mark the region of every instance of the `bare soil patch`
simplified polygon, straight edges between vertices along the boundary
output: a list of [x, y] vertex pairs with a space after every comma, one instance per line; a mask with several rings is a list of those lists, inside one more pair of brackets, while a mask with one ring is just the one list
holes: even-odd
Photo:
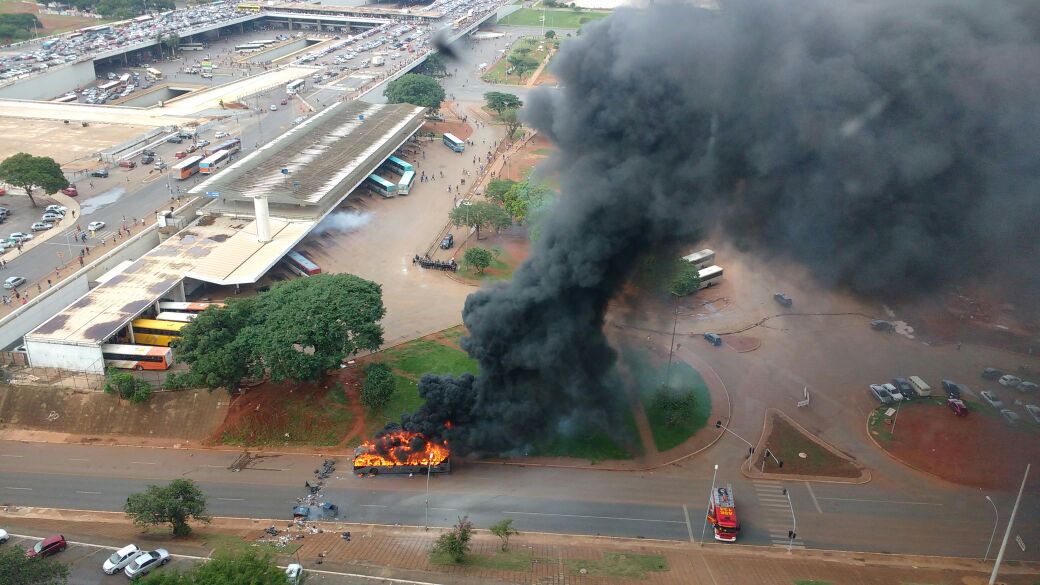
[[[1021, 413], [1023, 418], [1016, 427], [1008, 427], [992, 408], [975, 403], [969, 403], [972, 413], [963, 417], [956, 417], [949, 409], [933, 400], [902, 405], [897, 416], [894, 436], [891, 425], [884, 422], [871, 426], [871, 433], [878, 444], [902, 461], [911, 466], [955, 483], [989, 489], [1009, 490], [1019, 485], [1026, 464], [1040, 465], [1040, 430]], [[1040, 480], [1034, 475], [1030, 482], [1033, 491], [1040, 489]]]
[[19, 13], [27, 13], [36, 14], [44, 27], [39, 32], [39, 36], [100, 24], [105, 21], [88, 17], [68, 15], [41, 14], [36, 3], [32, 2], [5, 1], [0, 3], [0, 13], [14, 14]]
[[529, 174], [530, 170], [546, 159], [555, 147], [548, 138], [541, 134], [537, 134], [518, 153], [511, 155], [504, 162], [499, 178], [521, 181]]
[[468, 139], [473, 133], [472, 127], [467, 123], [460, 120], [446, 120], [442, 122], [426, 121], [420, 129], [423, 132], [432, 132], [439, 135], [446, 133], [450, 133], [463, 140]]

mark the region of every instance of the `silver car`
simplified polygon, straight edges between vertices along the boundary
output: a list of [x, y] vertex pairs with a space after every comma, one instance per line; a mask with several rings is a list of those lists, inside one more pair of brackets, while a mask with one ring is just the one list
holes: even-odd
[[1004, 406], [1002, 402], [996, 395], [989, 391], [981, 391], [980, 394], [985, 402], [986, 402], [991, 406], [995, 408], [1000, 409]]
[[124, 574], [131, 579], [135, 577], [145, 575], [155, 568], [164, 565], [170, 561], [170, 553], [165, 549], [160, 548], [153, 551], [139, 553], [124, 569]]

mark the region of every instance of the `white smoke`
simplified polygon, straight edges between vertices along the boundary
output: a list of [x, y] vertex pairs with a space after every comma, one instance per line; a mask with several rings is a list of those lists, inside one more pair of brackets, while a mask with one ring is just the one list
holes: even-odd
[[353, 231], [360, 228], [369, 223], [373, 215], [372, 213], [344, 212], [336, 212], [326, 217], [312, 232], [319, 235], [331, 231], [346, 232]]

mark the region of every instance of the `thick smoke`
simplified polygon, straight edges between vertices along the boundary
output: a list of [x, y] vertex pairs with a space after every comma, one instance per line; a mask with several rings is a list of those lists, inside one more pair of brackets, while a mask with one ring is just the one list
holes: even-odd
[[783, 255], [804, 263], [825, 284], [873, 296], [919, 292], [992, 274], [1035, 293], [1040, 267], [1035, 229], [1040, 223], [1040, 107], [1040, 53], [1037, 12], [1029, 1], [725, 1], [716, 12], [681, 6], [617, 10], [610, 19], [586, 26], [579, 37], [565, 40], [555, 68], [562, 90], [537, 93], [529, 100], [527, 119], [557, 145], [563, 194], [543, 226], [531, 256], [508, 283], [472, 294], [463, 312], [470, 335], [462, 345], [480, 363], [480, 378], [425, 377], [420, 386], [427, 405], [403, 421], [406, 427], [449, 440], [457, 452], [502, 453], [530, 445], [568, 421], [612, 422], [607, 406], [618, 393], [604, 378], [615, 358], [602, 333], [604, 310], [643, 252], [717, 230], [760, 252]]
[[355, 230], [367, 224], [372, 218], [372, 213], [347, 212], [336, 212], [329, 215], [317, 225], [313, 232], [320, 235], [330, 231], [348, 232]]

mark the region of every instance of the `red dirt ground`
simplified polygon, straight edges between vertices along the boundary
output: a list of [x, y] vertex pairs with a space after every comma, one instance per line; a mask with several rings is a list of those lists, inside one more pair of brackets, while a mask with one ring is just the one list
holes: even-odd
[[87, 17], [40, 14], [37, 5], [32, 2], [0, 2], [0, 13], [29, 13], [37, 15], [43, 27], [39, 32], [41, 37], [59, 30], [66, 30], [99, 24], [103, 21]]
[[473, 133], [473, 129], [468, 123], [450, 118], [442, 122], [426, 121], [420, 129], [423, 132], [433, 132], [437, 134], [450, 133], [463, 140], [468, 139]]
[[[1023, 419], [1016, 428], [1007, 427], [1001, 419], [984, 412], [971, 412], [967, 417], [957, 417], [944, 406], [928, 403], [901, 410], [896, 423], [895, 439], [891, 441], [878, 441], [881, 445], [906, 463], [955, 483], [990, 489], [1010, 489], [1019, 484], [1026, 464], [1040, 465], [1040, 434], [1022, 411]], [[1040, 490], [1040, 480], [1034, 475], [1033, 485]]]
[[[478, 241], [475, 236], [471, 236], [464, 245], [459, 247], [455, 253], [456, 261], [461, 262], [467, 247], [477, 246], [490, 249], [497, 247], [502, 248], [502, 255], [497, 259], [508, 265], [510, 271], [519, 266], [530, 254], [530, 241], [527, 236], [527, 228], [522, 226], [514, 226], [497, 234], [493, 232]], [[465, 282], [475, 284], [482, 284], [486, 280], [468, 278], [461, 272], [454, 277]], [[497, 276], [505, 271], [490, 267], [485, 272], [490, 276]]]
[[535, 154], [538, 150], [555, 148], [550, 140], [541, 134], [538, 134], [519, 152], [511, 156], [507, 159], [499, 176], [503, 178], [518, 181], [523, 180], [530, 169], [541, 163], [548, 156], [544, 154]]

